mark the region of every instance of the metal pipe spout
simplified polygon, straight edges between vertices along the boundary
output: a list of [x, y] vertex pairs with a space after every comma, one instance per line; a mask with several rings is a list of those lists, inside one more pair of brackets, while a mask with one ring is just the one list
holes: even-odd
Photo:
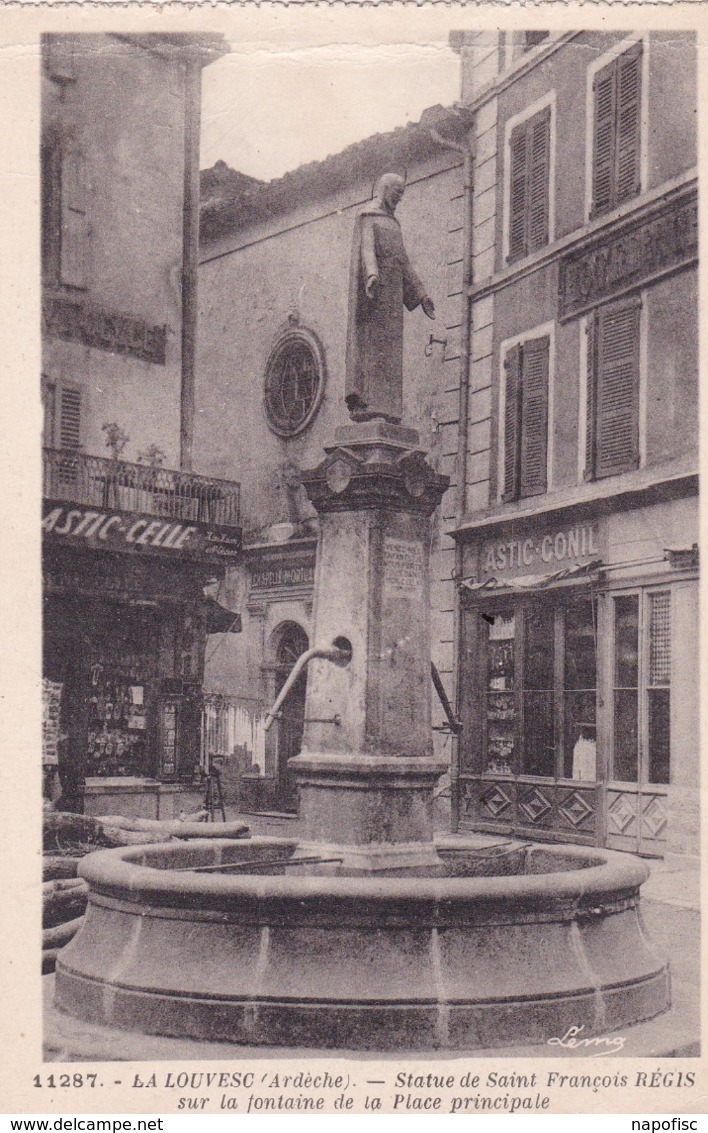
[[302, 653], [295, 663], [273, 705], [266, 715], [264, 722], [264, 731], [269, 730], [279, 711], [301, 673], [312, 660], [318, 658], [327, 660], [340, 667], [346, 667], [351, 660], [352, 654], [351, 644], [346, 638], [338, 637], [328, 646], [314, 646]]

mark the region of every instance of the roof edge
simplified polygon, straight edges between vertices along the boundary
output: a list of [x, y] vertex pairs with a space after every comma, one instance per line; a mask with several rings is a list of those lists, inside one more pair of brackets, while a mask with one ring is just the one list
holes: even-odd
[[228, 187], [222, 199], [204, 202], [202, 207], [200, 236], [203, 243], [215, 241], [254, 222], [291, 212], [305, 202], [334, 195], [353, 182], [369, 181], [372, 186], [383, 171], [411, 162], [424, 160], [443, 151], [439, 137], [445, 137], [458, 146], [471, 126], [473, 117], [464, 106], [447, 107], [437, 106], [424, 110], [420, 120], [389, 132], [373, 135], [321, 160], [305, 164], [271, 181], [242, 192], [238, 192], [238, 179], [242, 176], [234, 171], [234, 194], [229, 198]]

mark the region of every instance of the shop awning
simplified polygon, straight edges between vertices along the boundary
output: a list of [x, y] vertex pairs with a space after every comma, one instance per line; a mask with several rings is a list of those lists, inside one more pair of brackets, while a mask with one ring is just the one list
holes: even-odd
[[213, 598], [206, 596], [205, 600], [206, 610], [206, 634], [238, 633], [242, 632], [242, 624], [241, 615], [226, 608]]
[[527, 575], [510, 578], [500, 579], [492, 577], [481, 582], [471, 579], [463, 579], [460, 583], [460, 589], [476, 592], [490, 592], [520, 590], [520, 591], [542, 589], [558, 582], [595, 575], [603, 565], [601, 560], [595, 560], [586, 564], [575, 564], [548, 574], [536, 575]]

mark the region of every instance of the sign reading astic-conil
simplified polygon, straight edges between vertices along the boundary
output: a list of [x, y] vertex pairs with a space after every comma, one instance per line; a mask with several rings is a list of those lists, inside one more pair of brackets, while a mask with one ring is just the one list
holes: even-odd
[[581, 524], [544, 533], [510, 537], [483, 544], [480, 553], [480, 577], [484, 579], [502, 574], [538, 574], [551, 573], [564, 567], [585, 564], [601, 558], [600, 538], [597, 524]]

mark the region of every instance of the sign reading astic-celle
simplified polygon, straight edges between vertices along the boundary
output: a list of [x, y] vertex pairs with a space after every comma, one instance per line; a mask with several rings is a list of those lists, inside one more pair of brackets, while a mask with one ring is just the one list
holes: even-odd
[[580, 524], [536, 534], [517, 535], [484, 543], [480, 549], [479, 562], [480, 581], [501, 576], [548, 574], [567, 567], [584, 565], [602, 558], [598, 524]]
[[46, 500], [43, 504], [42, 532], [46, 537], [68, 543], [111, 551], [161, 553], [189, 558], [226, 559], [241, 556], [241, 531], [237, 529], [203, 523], [161, 518], [143, 514], [110, 510], [94, 510]]

